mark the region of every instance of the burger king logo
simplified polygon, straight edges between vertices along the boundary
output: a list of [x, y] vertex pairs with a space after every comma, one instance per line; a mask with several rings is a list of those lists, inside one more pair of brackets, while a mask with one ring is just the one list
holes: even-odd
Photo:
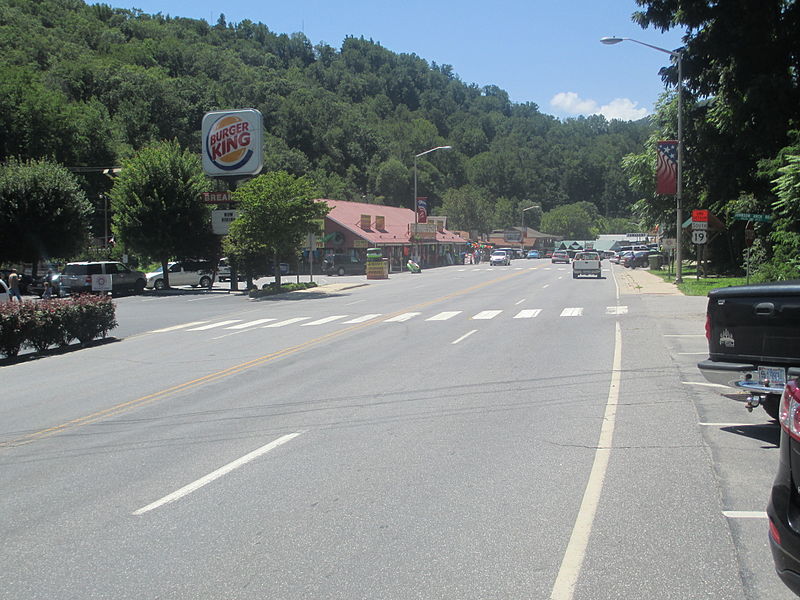
[[254, 110], [243, 110], [241, 111], [207, 113], [203, 120], [203, 135], [204, 145], [203, 160], [205, 171], [212, 175], [223, 175], [237, 173], [249, 174], [259, 172], [261, 168], [261, 114]]

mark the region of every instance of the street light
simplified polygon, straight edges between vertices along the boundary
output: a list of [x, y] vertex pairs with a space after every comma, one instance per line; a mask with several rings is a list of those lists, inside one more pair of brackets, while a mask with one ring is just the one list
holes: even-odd
[[683, 87], [682, 66], [682, 53], [669, 50], [630, 38], [610, 37], [604, 37], [599, 40], [604, 44], [613, 45], [625, 41], [630, 41], [667, 54], [676, 59], [678, 70], [678, 81], [677, 85], [678, 101], [678, 142], [677, 175], [676, 206], [676, 283], [682, 283], [682, 179], [683, 145], [682, 91]]
[[[443, 146], [438, 146], [419, 153], [414, 156], [414, 197], [413, 206], [415, 217], [415, 224], [419, 223], [418, 222], [417, 189], [417, 159], [422, 156], [438, 150], [450, 150], [452, 146], [447, 145]], [[414, 233], [415, 239], [417, 234], [417, 233], [415, 229]]]
[[533, 205], [526, 208], [522, 209], [521, 213], [522, 217], [521, 222], [521, 250], [525, 251], [524, 250], [524, 237], [525, 233], [524, 218], [524, 213], [529, 210], [540, 208], [540, 205]]

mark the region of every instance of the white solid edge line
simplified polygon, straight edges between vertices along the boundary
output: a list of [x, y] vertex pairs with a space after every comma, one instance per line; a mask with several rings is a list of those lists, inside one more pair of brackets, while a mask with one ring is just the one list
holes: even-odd
[[621, 330], [619, 322], [615, 323], [615, 341], [611, 380], [606, 407], [592, 467], [575, 524], [550, 595], [551, 600], [572, 600], [576, 585], [582, 566], [601, 494], [610, 457], [613, 438], [621, 377]]
[[285, 435], [247, 454], [201, 478], [158, 500], [148, 505], [133, 512], [133, 515], [138, 516], [181, 498], [189, 494], [223, 476], [279, 446], [290, 441], [305, 432], [301, 431]]
[[765, 511], [723, 511], [723, 515], [728, 518], [747, 519], [767, 519], [768, 517]]
[[478, 331], [476, 330], [472, 330], [467, 333], [450, 343], [452, 344], [456, 344], [462, 341], [476, 332]]
[[706, 387], [711, 387], [725, 389], [729, 389], [734, 390], [734, 388], [721, 384], [714, 383], [710, 382], [698, 382], [682, 381], [681, 383], [685, 385], [694, 385]]

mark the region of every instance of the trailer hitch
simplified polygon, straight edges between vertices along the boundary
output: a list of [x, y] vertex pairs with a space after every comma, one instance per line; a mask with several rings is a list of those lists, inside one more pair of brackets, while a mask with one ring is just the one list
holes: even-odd
[[747, 412], [752, 412], [754, 408], [759, 406], [765, 401], [765, 396], [761, 396], [753, 394], [748, 397], [745, 403], [745, 408], [749, 411]]

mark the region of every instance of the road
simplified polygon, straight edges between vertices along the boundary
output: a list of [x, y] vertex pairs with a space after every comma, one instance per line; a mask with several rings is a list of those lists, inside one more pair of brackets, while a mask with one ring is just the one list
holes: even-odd
[[0, 598], [578, 598], [790, 598], [772, 570], [763, 511], [777, 458], [777, 427], [762, 413], [751, 414], [702, 383], [694, 365], [705, 350], [703, 298], [621, 293], [617, 273], [605, 262], [603, 278], [573, 280], [567, 266], [516, 259], [510, 267], [468, 266], [406, 274], [333, 293], [312, 292], [252, 301], [241, 295], [218, 293], [120, 298], [114, 341], [3, 367], [0, 415]]

